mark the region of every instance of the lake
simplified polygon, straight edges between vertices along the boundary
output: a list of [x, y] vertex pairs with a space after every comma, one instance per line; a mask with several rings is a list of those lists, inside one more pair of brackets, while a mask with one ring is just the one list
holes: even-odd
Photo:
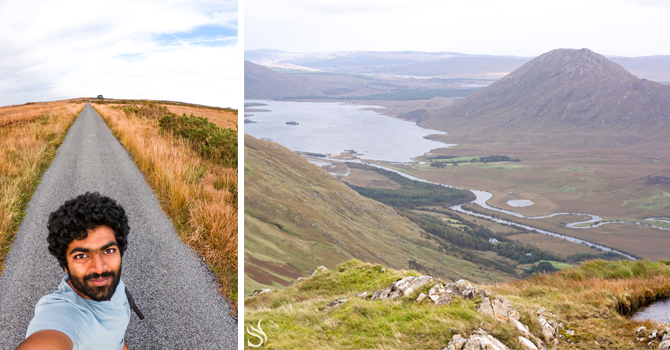
[[[377, 106], [368, 106], [326, 102], [299, 102], [252, 100], [245, 100], [246, 103], [262, 103], [267, 105], [250, 107], [253, 111], [247, 113], [252, 115], [246, 118], [256, 123], [244, 123], [244, 132], [257, 138], [269, 139], [295, 151], [313, 152], [335, 156], [347, 150], [354, 150], [359, 158], [393, 162], [412, 162], [413, 158], [429, 152], [434, 149], [451, 146], [444, 143], [426, 139], [425, 136], [435, 134], [446, 134], [445, 132], [421, 128], [414, 123], [382, 115], [376, 112], [362, 109], [371, 107], [382, 108]], [[298, 125], [288, 125], [287, 122], [296, 122]]]

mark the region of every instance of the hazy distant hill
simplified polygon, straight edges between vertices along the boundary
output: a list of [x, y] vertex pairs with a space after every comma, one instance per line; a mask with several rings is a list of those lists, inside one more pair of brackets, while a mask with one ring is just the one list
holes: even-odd
[[529, 132], [550, 133], [605, 132], [619, 135], [667, 138], [670, 128], [670, 87], [644, 79], [639, 79], [615, 63], [600, 55], [588, 50], [557, 49], [539, 56], [488, 87], [447, 108], [430, 111], [417, 119], [421, 121], [423, 126], [448, 130], [486, 130], [490, 132]]
[[417, 63], [400, 68], [386, 70], [387, 73], [402, 75], [425, 76], [436, 76], [444, 78], [475, 78], [498, 79], [511, 72], [530, 60], [530, 58], [499, 56], [501, 57], [487, 56], [458, 56], [434, 61]]
[[613, 62], [617, 63], [636, 76], [640, 78], [643, 78], [666, 84], [670, 82], [670, 55], [658, 55], [656, 56], [652, 56], [636, 57], [632, 58], [628, 57], [614, 57], [608, 58]]
[[280, 73], [271, 69], [246, 61], [245, 62], [245, 99], [271, 99], [280, 97], [301, 96], [307, 96], [316, 94], [322, 92], [314, 84], [299, 77]]
[[322, 264], [332, 269], [338, 264], [353, 258], [397, 268], [409, 268], [409, 260], [415, 260], [440, 275], [454, 278], [466, 275], [470, 280], [481, 281], [515, 277], [501, 272], [496, 276], [486, 276], [491, 268], [481, 271], [477, 265], [444, 253], [433, 239], [408, 219], [400, 216], [391, 207], [361, 196], [320, 168], [282, 146], [272, 142], [260, 140], [245, 134], [245, 288], [247, 292], [263, 286], [275, 286], [287, 285], [299, 277], [307, 275]]

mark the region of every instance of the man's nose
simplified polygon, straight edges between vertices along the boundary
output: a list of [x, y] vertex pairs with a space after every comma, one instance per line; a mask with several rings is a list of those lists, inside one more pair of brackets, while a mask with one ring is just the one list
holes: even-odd
[[106, 265], [104, 261], [104, 260], [100, 254], [94, 254], [92, 258], [92, 272], [100, 274], [106, 271]]

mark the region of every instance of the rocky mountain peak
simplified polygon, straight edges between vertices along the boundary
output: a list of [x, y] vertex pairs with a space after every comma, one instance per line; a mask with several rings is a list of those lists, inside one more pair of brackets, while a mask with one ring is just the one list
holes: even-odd
[[506, 129], [548, 132], [567, 132], [608, 129], [628, 134], [637, 133], [644, 135], [670, 129], [670, 88], [654, 82], [638, 78], [607, 58], [588, 49], [556, 49], [535, 58], [488, 87], [449, 107], [428, 113], [422, 120], [423, 126], [440, 128], [442, 123], [452, 129], [459, 127], [470, 128], [474, 125], [487, 126], [497, 130]]

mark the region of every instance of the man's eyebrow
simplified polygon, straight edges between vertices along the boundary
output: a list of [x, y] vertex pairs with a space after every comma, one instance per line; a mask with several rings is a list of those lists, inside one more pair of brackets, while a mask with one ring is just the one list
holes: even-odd
[[[70, 252], [70, 256], [71, 255], [75, 253], [90, 253], [92, 249], [81, 247], [76, 247]], [[117, 242], [111, 241], [110, 242], [101, 247], [99, 250], [106, 250], [111, 247], [116, 246], [118, 246]]]

